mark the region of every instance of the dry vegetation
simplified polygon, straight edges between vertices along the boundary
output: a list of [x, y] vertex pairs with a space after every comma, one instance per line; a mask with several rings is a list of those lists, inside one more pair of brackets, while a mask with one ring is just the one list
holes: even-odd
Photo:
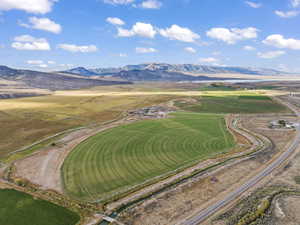
[[151, 95], [151, 93], [146, 93], [142, 95], [135, 93], [129, 95], [112, 95], [108, 94], [102, 95], [100, 91], [94, 90], [93, 92], [85, 91], [76, 92], [78, 91], [59, 92], [52, 95], [36, 97], [17, 99], [0, 100], [0, 119], [1, 127], [6, 128], [0, 130], [0, 157], [43, 138], [71, 128], [101, 123], [119, 117], [123, 111], [164, 102], [177, 96], [170, 97], [166, 94], [158, 95]]

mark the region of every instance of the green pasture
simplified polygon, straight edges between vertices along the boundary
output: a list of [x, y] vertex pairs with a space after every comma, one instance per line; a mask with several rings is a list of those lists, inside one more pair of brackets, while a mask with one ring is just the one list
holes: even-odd
[[63, 165], [63, 178], [66, 192], [73, 197], [85, 200], [94, 200], [101, 199], [118, 192], [121, 192], [132, 186], [140, 184], [150, 179], [167, 173], [188, 165], [197, 161], [203, 160], [218, 154], [229, 151], [235, 144], [232, 135], [227, 131], [225, 121], [222, 115], [191, 113], [173, 113], [170, 118], [154, 120], [145, 120], [127, 125], [123, 125], [100, 133], [79, 144], [68, 156]]
[[75, 225], [80, 219], [79, 215], [67, 209], [49, 202], [43, 200], [35, 199], [31, 196], [27, 194], [13, 190], [9, 189], [0, 189], [0, 197], [1, 201], [0, 208], [0, 224], [3, 225]]
[[221, 91], [217, 92], [204, 92], [203, 96], [199, 97], [196, 97], [197, 101], [196, 103], [182, 103], [178, 100], [175, 105], [184, 110], [193, 112], [210, 113], [258, 113], [280, 113], [289, 112], [289, 110], [284, 106], [272, 100], [270, 97], [263, 95], [255, 93], [239, 91], [231, 91], [225, 92]]

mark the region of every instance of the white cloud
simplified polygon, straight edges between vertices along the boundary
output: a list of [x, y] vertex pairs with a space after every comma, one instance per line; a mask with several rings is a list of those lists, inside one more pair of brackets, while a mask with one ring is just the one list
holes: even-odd
[[206, 32], [207, 36], [212, 38], [220, 40], [225, 42], [228, 44], [235, 44], [236, 42], [241, 40], [252, 39], [257, 37], [258, 29], [253, 27], [250, 27], [242, 29], [237, 28], [233, 28], [229, 29], [225, 28], [213, 28]]
[[118, 30], [118, 36], [121, 37], [131, 37], [135, 35], [135, 33], [131, 30], [124, 29], [119, 27]]
[[278, 34], [274, 34], [267, 37], [263, 42], [264, 44], [272, 46], [279, 48], [284, 48], [296, 50], [300, 50], [300, 40], [294, 39], [293, 38], [285, 39], [282, 35]]
[[285, 51], [271, 51], [262, 53], [261, 52], [257, 53], [258, 57], [266, 59], [272, 59], [280, 56], [285, 54]]
[[121, 53], [120, 52], [119, 57], [127, 57], [127, 54], [125, 53]]
[[258, 8], [262, 7], [262, 4], [261, 3], [257, 3], [250, 1], [245, 1], [245, 3], [249, 6], [253, 8]]
[[14, 42], [10, 46], [18, 50], [49, 50], [51, 49], [49, 44], [47, 40], [43, 38], [36, 38], [29, 35], [22, 35], [14, 38]]
[[6, 10], [4, 11], [15, 9], [19, 10], [23, 10], [30, 13], [42, 14], [49, 13], [52, 9], [53, 4], [59, 0], [0, 0], [0, 10]]
[[157, 50], [153, 48], [149, 48], [137, 47], [136, 49], [136, 53], [140, 53], [143, 54], [148, 53], [152, 53], [157, 52]]
[[121, 37], [125, 37], [138, 36], [150, 38], [154, 38], [157, 32], [156, 31], [152, 25], [150, 24], [145, 23], [137, 22], [132, 28], [131, 30], [124, 29], [122, 28], [118, 28], [118, 36]]
[[46, 64], [42, 64], [38, 65], [40, 68], [47, 68], [49, 66]]
[[53, 61], [49, 61], [45, 62], [42, 60], [27, 60], [26, 63], [30, 65], [32, 65], [36, 67], [44, 68], [48, 68], [50, 64], [51, 65], [55, 64], [57, 63]]
[[219, 61], [219, 60], [213, 57], [209, 57], [207, 58], [201, 58], [200, 57], [199, 62], [206, 63], [215, 63]]
[[20, 23], [20, 25], [25, 27], [30, 28], [41, 30], [43, 30], [55, 33], [60, 33], [62, 29], [60, 25], [51, 20], [47, 18], [43, 18], [31, 17], [29, 19], [29, 24]]
[[29, 60], [27, 61], [26, 62], [26, 63], [32, 65], [37, 65], [45, 63], [41, 60]]
[[104, 0], [104, 4], [105, 3], [116, 5], [126, 5], [134, 2], [136, 0]]
[[160, 1], [156, 0], [145, 0], [147, 1], [143, 1], [140, 5], [141, 8], [150, 9], [157, 9], [161, 8], [162, 4]]
[[170, 28], [162, 29], [159, 30], [160, 34], [165, 37], [170, 39], [171, 40], [176, 40], [184, 42], [195, 42], [198, 38], [199, 40], [200, 36], [189, 29], [184, 27], [181, 27], [177, 25], [172, 25]]
[[196, 53], [197, 52], [194, 48], [190, 47], [188, 47], [184, 48], [185, 51], [191, 53]]
[[248, 46], [244, 46], [243, 49], [247, 51], [253, 51], [257, 49], [251, 46], [247, 45]]
[[291, 0], [291, 3], [292, 7], [296, 8], [300, 6], [300, 0]]
[[75, 52], [79, 52], [84, 53], [94, 52], [98, 51], [98, 48], [94, 45], [85, 45], [81, 46], [70, 44], [62, 44], [58, 45], [58, 48], [60, 48], [67, 51], [75, 53]]
[[113, 25], [117, 25], [121, 26], [125, 24], [125, 22], [119, 18], [115, 17], [108, 17], [106, 20], [107, 22], [113, 24]]
[[284, 18], [288, 18], [297, 17], [295, 16], [299, 15], [299, 11], [286, 11], [288, 12], [278, 11], [278, 10], [274, 12], [277, 16]]

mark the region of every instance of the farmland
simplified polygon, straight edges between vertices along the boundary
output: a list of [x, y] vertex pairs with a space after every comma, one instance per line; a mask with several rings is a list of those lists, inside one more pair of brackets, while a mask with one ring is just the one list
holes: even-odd
[[[170, 98], [165, 95], [158, 95], [152, 96], [146, 93], [145, 95], [117, 96], [106, 95], [102, 97], [101, 92], [96, 91], [89, 95], [81, 95], [75, 92], [69, 92], [54, 94], [45, 96], [15, 99], [1, 100], [0, 105], [0, 122], [1, 126], [6, 128], [0, 130], [0, 158], [11, 152], [40, 140], [44, 138], [65, 130], [82, 126], [87, 126], [93, 124], [97, 124], [118, 118], [124, 110], [160, 103], [168, 100]], [[85, 93], [86, 91], [81, 91]]]
[[147, 120], [117, 127], [98, 134], [79, 144], [70, 154], [65, 161], [63, 167], [63, 177], [67, 193], [76, 198], [87, 200], [95, 200], [138, 184], [155, 177], [166, 173], [200, 160], [204, 160], [217, 154], [228, 151], [234, 146], [234, 141], [232, 136], [226, 129], [225, 121], [222, 115], [190, 113], [173, 113], [170, 118], [157, 120]]
[[218, 92], [212, 92], [214, 91], [204, 93], [203, 96], [196, 98], [197, 102], [192, 104], [184, 104], [177, 102], [177, 106], [185, 110], [194, 112], [213, 113], [277, 113], [288, 112], [288, 110], [282, 105], [272, 100], [270, 97], [252, 92], [231, 91], [225, 92], [222, 91]]
[[0, 192], [1, 205], [0, 206], [0, 224], [11, 225], [41, 225], [39, 224], [48, 225], [75, 225], [79, 221], [80, 217], [73, 212], [60, 206], [55, 205], [46, 201], [42, 200], [35, 199], [30, 195], [13, 190], [9, 189], [2, 189]]

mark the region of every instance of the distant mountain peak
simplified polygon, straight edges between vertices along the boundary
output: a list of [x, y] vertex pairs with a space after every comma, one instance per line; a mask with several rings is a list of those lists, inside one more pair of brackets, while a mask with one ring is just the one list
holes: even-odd
[[65, 73], [74, 74], [86, 76], [92, 76], [97, 75], [99, 74], [94, 72], [90, 70], [89, 70], [84, 67], [77, 67], [66, 71], [62, 71]]

